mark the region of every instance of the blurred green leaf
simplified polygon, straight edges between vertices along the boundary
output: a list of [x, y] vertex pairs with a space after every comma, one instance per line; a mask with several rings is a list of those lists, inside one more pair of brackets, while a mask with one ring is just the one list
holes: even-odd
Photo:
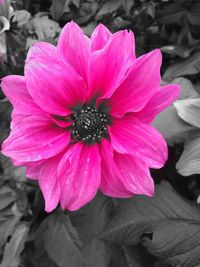
[[[64, 7], [66, 8], [65, 4], [67, 0], [52, 0], [52, 4], [50, 8], [50, 11], [52, 16], [55, 21], [58, 21], [62, 15], [63, 15], [65, 11]], [[68, 8], [68, 5], [67, 6]]]
[[182, 120], [177, 114], [176, 110], [174, 106], [172, 106], [166, 109], [157, 116], [153, 123], [153, 127], [154, 127], [160, 131], [167, 141], [169, 145], [173, 145], [175, 143], [181, 143], [185, 141], [188, 137], [190, 137], [193, 132], [196, 132], [195, 128]]
[[200, 137], [193, 139], [186, 143], [184, 150], [181, 156], [176, 165], [176, 167], [179, 173], [184, 176], [189, 176], [195, 174], [200, 174]]
[[156, 186], [156, 193], [154, 197], [150, 198], [143, 196], [135, 196], [131, 199], [121, 200], [121, 204], [116, 210], [112, 218], [102, 234], [102, 238], [123, 246], [128, 245], [141, 243], [152, 255], [158, 258], [161, 263], [169, 264], [172, 266], [195, 266], [195, 263], [200, 263], [200, 256], [199, 252], [200, 248], [200, 211], [197, 205], [187, 201], [178, 195], [167, 182], [161, 184]]
[[196, 74], [200, 72], [200, 52], [196, 52], [196, 53], [191, 56], [191, 57], [185, 60], [182, 60], [168, 67], [165, 72], [163, 76], [163, 79], [166, 81], [170, 82], [175, 78], [186, 75], [192, 75]]
[[8, 186], [4, 185], [1, 185], [0, 190], [0, 198], [1, 202], [0, 209], [0, 250], [2, 249], [3, 245], [7, 242], [7, 238], [12, 235], [13, 232], [17, 223], [18, 223], [20, 219], [23, 214], [19, 211], [17, 204], [17, 198], [18, 196], [16, 192]]
[[200, 98], [196, 98], [194, 99], [188, 99], [176, 101], [174, 104], [178, 114], [180, 118], [181, 118], [188, 123], [196, 127], [200, 128]]
[[60, 267], [66, 267], [66, 263], [71, 267], [85, 267], [85, 262], [84, 258], [82, 254], [82, 243], [75, 228], [72, 224], [69, 216], [65, 215], [63, 211], [59, 211], [59, 210], [47, 217], [42, 223], [38, 231], [39, 236], [41, 235], [42, 241], [43, 239], [44, 246], [50, 258]]
[[27, 23], [31, 16], [31, 15], [28, 11], [24, 10], [18, 10], [14, 12], [13, 12], [10, 18], [11, 22], [13, 23], [17, 23], [17, 26], [20, 27], [21, 27]]
[[24, 245], [26, 240], [27, 234], [29, 230], [29, 226], [28, 225], [24, 223], [21, 223], [17, 225], [15, 230], [9, 242], [6, 244], [4, 253], [3, 257], [2, 262], [0, 265], [2, 267], [18, 267], [20, 264], [20, 255], [23, 249], [24, 249]]

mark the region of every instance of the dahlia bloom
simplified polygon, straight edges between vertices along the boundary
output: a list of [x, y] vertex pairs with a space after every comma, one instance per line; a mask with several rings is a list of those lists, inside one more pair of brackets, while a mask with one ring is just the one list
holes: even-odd
[[76, 23], [70, 22], [62, 30], [57, 47], [44, 42], [40, 42], [31, 47], [26, 60], [24, 76], [11, 75], [2, 79], [2, 87], [5, 94], [12, 104], [14, 108], [12, 115], [11, 132], [9, 136], [2, 145], [3, 154], [10, 157], [16, 166], [26, 166], [27, 176], [33, 179], [37, 179], [45, 200], [45, 209], [48, 213], [57, 207], [59, 201], [63, 209], [76, 210], [90, 201], [99, 189], [106, 195], [121, 198], [127, 198], [139, 193], [150, 196], [154, 195], [154, 184], [148, 168], [161, 168], [167, 159], [167, 145], [160, 133], [150, 125], [156, 115], [172, 103], [179, 94], [179, 87], [175, 85], [160, 86], [160, 68], [162, 60], [160, 50], [157, 49], [138, 58], [135, 57], [134, 34], [125, 30], [113, 34], [102, 24], [98, 25], [90, 38], [86, 37]]

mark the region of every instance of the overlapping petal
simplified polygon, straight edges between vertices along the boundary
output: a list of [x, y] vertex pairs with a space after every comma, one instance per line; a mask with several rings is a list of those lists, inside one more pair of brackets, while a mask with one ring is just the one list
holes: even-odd
[[70, 132], [56, 126], [48, 117], [44, 117], [36, 115], [26, 117], [21, 123], [16, 125], [12, 130], [10, 135], [4, 142], [2, 146], [2, 153], [7, 156], [11, 157], [13, 160], [25, 162], [37, 161], [42, 159], [46, 159], [56, 155], [62, 151], [68, 144], [70, 140]]
[[106, 98], [110, 97], [124, 79], [127, 72], [132, 64], [135, 57], [135, 50], [134, 37], [132, 32], [124, 31], [119, 31], [111, 36], [106, 44], [103, 49], [95, 51], [91, 54], [89, 64], [89, 91], [88, 98], [89, 100], [96, 97]]
[[29, 50], [27, 55], [26, 62], [27, 62], [32, 59], [35, 58], [42, 56], [57, 56], [57, 51], [56, 47], [49, 43], [45, 42], [36, 42]]
[[42, 165], [40, 169], [38, 180], [40, 188], [41, 188], [45, 201], [45, 211], [50, 212], [56, 208], [59, 202], [60, 198], [60, 184], [58, 174], [58, 166], [60, 162], [60, 160], [63, 155], [62, 153], [52, 158], [45, 161]]
[[110, 112], [113, 116], [120, 117], [124, 116], [128, 112], [136, 112], [141, 110], [146, 104], [150, 99], [155, 92], [159, 89], [161, 80], [160, 73], [160, 68], [162, 60], [162, 56], [161, 55], [160, 50], [157, 49], [153, 51], [136, 59], [129, 72], [126, 78], [120, 86], [115, 92], [112, 97], [108, 103], [108, 105], [110, 108]]
[[101, 171], [100, 165], [101, 163], [100, 157], [99, 148], [98, 144], [90, 145], [86, 145], [82, 143], [76, 143], [69, 148], [67, 153], [63, 157], [59, 165], [59, 169], [58, 174], [60, 178], [60, 183], [61, 191], [60, 202], [63, 209], [74, 210], [78, 209], [92, 200], [96, 193], [100, 185]]
[[85, 35], [84, 34], [82, 30], [77, 24], [72, 21], [72, 22], [67, 23], [64, 28], [63, 28], [59, 38], [57, 49], [58, 56], [62, 58], [64, 62], [66, 62], [72, 66], [73, 66], [76, 71], [79, 75], [83, 77], [84, 81], [87, 82], [88, 72], [88, 62], [91, 51], [90, 39]]
[[84, 103], [87, 91], [84, 83], [80, 76], [78, 75], [70, 65], [64, 64], [60, 61], [56, 57], [48, 55], [49, 56], [43, 56], [30, 58], [27, 62], [25, 66], [25, 76], [28, 89], [35, 103], [37, 103], [42, 109], [51, 114], [59, 115], [63, 116], [67, 115], [71, 112], [71, 108], [82, 103]]
[[9, 100], [17, 111], [23, 114], [28, 115], [42, 114], [43, 112], [34, 102], [32, 98], [27, 89], [25, 77], [23, 76], [13, 75], [9, 75], [2, 79], [2, 81], [1, 86], [4, 93]]
[[137, 118], [146, 123], [151, 123], [158, 114], [173, 103], [178, 97], [180, 93], [180, 86], [175, 84], [170, 84], [160, 88], [158, 91], [156, 91], [149, 101], [142, 110], [134, 114]]
[[148, 124], [143, 123], [137, 119], [132, 116], [128, 116], [121, 119], [114, 119], [112, 124], [109, 128], [109, 133], [111, 138], [111, 142], [114, 149], [118, 152], [123, 154], [134, 155], [139, 158], [147, 164], [147, 166], [154, 168], [161, 168], [167, 160], [167, 146], [165, 141], [161, 134], [158, 131]]
[[112, 34], [104, 25], [100, 23], [95, 29], [92, 34], [91, 37], [91, 50], [93, 51], [102, 49], [106, 44], [112, 35]]
[[105, 139], [101, 141], [101, 183], [100, 188], [102, 192], [106, 195], [114, 197], [118, 197], [123, 198], [130, 197], [134, 194], [132, 192], [126, 189], [125, 185], [126, 181], [123, 181], [123, 178], [118, 169], [114, 160], [113, 155], [114, 154], [113, 149], [109, 141]]
[[152, 178], [150, 174], [148, 166], [139, 158], [130, 155], [117, 153], [117, 152], [112, 150], [110, 143], [106, 140], [104, 140], [101, 145], [102, 161], [102, 177], [100, 189], [105, 194], [114, 197], [118, 197], [120, 198], [133, 196], [135, 194], [142, 194], [150, 196], [154, 195], [154, 183]]

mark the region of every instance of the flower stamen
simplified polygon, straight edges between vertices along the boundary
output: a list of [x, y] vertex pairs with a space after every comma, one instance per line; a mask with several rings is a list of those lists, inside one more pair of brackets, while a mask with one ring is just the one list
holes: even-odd
[[73, 122], [72, 129], [72, 134], [71, 134], [73, 141], [81, 141], [88, 144], [98, 143], [102, 140], [100, 139], [106, 138], [108, 137], [107, 126], [109, 123], [109, 118], [107, 114], [101, 111], [94, 107], [86, 106], [84, 106], [83, 108], [76, 113], [70, 116]]

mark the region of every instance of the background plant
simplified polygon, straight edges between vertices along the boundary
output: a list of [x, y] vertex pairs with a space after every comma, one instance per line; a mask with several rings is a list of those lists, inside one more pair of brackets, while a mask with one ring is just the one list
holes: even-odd
[[[39, 40], [46, 41], [56, 44], [61, 29], [65, 23], [73, 19], [82, 27], [86, 34], [90, 35], [95, 26], [100, 22], [104, 23], [112, 32], [122, 29], [131, 29], [136, 35], [137, 56], [158, 47], [163, 51], [162, 79], [164, 83], [179, 83], [181, 87], [181, 96], [177, 102], [162, 113], [153, 124], [164, 134], [169, 146], [169, 160], [164, 168], [153, 172], [153, 176], [157, 184], [155, 197], [151, 199], [142, 196], [138, 196], [128, 200], [114, 200], [98, 194], [93, 202], [76, 212], [63, 212], [59, 208], [51, 214], [45, 214], [43, 200], [36, 183], [26, 179], [23, 168], [14, 168], [7, 158], [0, 155], [0, 258], [2, 267], [18, 266], [61, 267], [69, 266], [74, 267], [84, 266], [112, 267], [189, 266], [197, 266], [200, 262], [200, 210], [198, 205], [200, 190], [199, 170], [200, 162], [200, 123], [199, 119], [200, 99], [200, 1], [177, 0], [161, 1], [151, 0], [110, 0], [106, 1], [86, 0], [25, 0], [4, 0], [0, 5], [0, 77], [10, 74], [22, 74], [27, 51], [31, 44]], [[1, 91], [0, 96], [0, 143], [7, 137], [9, 130], [11, 108]]]

